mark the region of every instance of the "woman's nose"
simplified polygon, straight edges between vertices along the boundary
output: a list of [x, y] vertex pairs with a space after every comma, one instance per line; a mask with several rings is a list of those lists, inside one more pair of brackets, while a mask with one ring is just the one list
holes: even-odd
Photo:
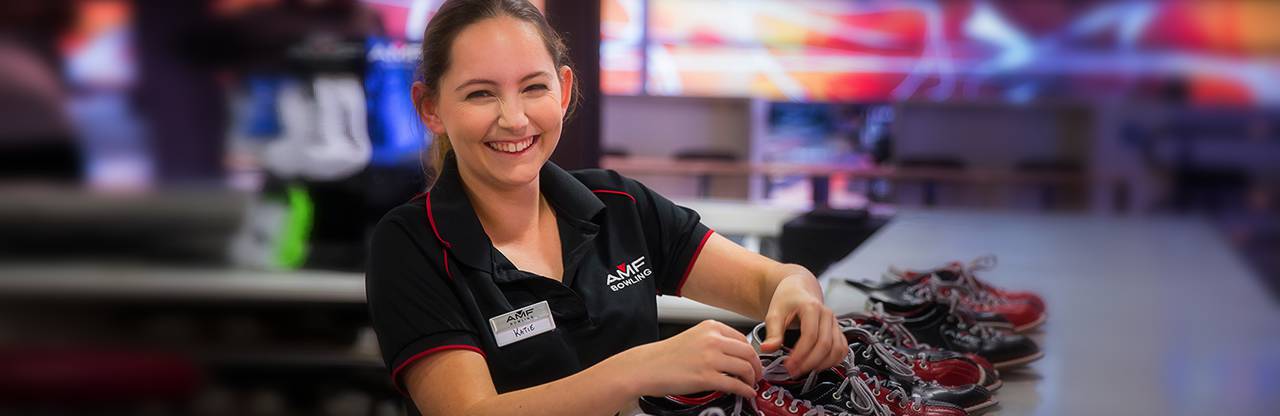
[[500, 112], [498, 122], [499, 127], [509, 130], [518, 131], [523, 129], [529, 125], [529, 119], [523, 110], [523, 106], [518, 98], [511, 100], [499, 100]]

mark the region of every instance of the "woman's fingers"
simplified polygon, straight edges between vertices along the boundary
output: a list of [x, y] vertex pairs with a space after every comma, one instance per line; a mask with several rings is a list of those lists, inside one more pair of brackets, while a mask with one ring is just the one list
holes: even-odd
[[753, 374], [748, 382], [753, 383], [763, 377], [763, 369], [757, 353], [754, 348], [744, 340], [739, 338], [729, 338], [723, 347], [726, 354], [749, 364]]
[[822, 313], [826, 308], [818, 308], [821, 310], [811, 318], [820, 323], [815, 326], [815, 340], [811, 350], [804, 358], [801, 362], [800, 367], [796, 369], [798, 373], [806, 373], [819, 368], [828, 358], [832, 344], [831, 342], [832, 332], [831, 330], [833, 321], [831, 314], [827, 313]]
[[760, 363], [758, 355], [754, 348], [748, 343], [744, 335], [731, 327], [725, 324], [715, 321], [707, 321], [707, 328], [720, 337], [721, 341], [717, 347], [725, 354], [736, 357], [750, 364], [753, 372], [752, 376], [748, 381], [752, 383], [756, 380], [763, 376], [763, 369]]
[[709, 376], [711, 379], [708, 383], [713, 391], [714, 390], [750, 398], [756, 394], [753, 385], [750, 385], [735, 377], [717, 373]]
[[800, 322], [800, 336], [795, 345], [785, 366], [793, 376], [799, 375], [803, 369], [803, 363], [809, 359], [820, 334], [819, 323], [820, 319], [819, 314], [819, 307], [813, 304], [809, 304], [801, 307], [796, 317]]
[[745, 341], [745, 337], [744, 335], [728, 325], [714, 320], [705, 321], [710, 329], [716, 333], [723, 336], [735, 339], [741, 339]]
[[[754, 383], [764, 375], [757, 351], [746, 341], [741, 333], [729, 326], [715, 321], [706, 321], [699, 325], [704, 338], [700, 344], [707, 355], [707, 367], [703, 369], [712, 371], [717, 377], [704, 377], [704, 382], [712, 383], [716, 390], [743, 395], [754, 395]], [[840, 364], [848, 353], [848, 345], [837, 320], [830, 310], [820, 304], [809, 304], [795, 309], [792, 316], [800, 328], [800, 336], [789, 356], [786, 366], [791, 376], [798, 376], [811, 371], [833, 367]], [[773, 320], [776, 326], [782, 328], [791, 322]], [[779, 339], [785, 330], [775, 330]]]
[[767, 353], [771, 353], [780, 349], [783, 345], [783, 340], [790, 318], [784, 313], [770, 307], [770, 311], [765, 315], [766, 337], [761, 343], [761, 351]]
[[837, 321], [833, 321], [832, 338], [831, 342], [832, 346], [829, 356], [823, 367], [833, 367], [838, 365], [842, 362], [849, 352], [848, 343]]
[[714, 321], [705, 321], [697, 326], [700, 339], [695, 348], [701, 351], [705, 356], [700, 369], [697, 370], [703, 389], [710, 389], [750, 397], [754, 395], [754, 384], [762, 376], [763, 370], [760, 364], [758, 355], [741, 333], [725, 324]]
[[728, 355], [724, 355], [714, 367], [720, 372], [734, 377], [749, 385], [754, 385], [756, 381], [755, 373], [753, 367], [749, 362], [738, 357]]

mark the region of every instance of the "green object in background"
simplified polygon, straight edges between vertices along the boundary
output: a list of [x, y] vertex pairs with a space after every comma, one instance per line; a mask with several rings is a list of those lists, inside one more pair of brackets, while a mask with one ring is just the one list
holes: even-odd
[[286, 197], [287, 211], [281, 235], [277, 243], [276, 251], [277, 257], [275, 263], [280, 267], [286, 269], [297, 269], [302, 267], [307, 258], [308, 251], [307, 247], [313, 222], [314, 207], [311, 199], [305, 188], [299, 185], [289, 185], [286, 190]]

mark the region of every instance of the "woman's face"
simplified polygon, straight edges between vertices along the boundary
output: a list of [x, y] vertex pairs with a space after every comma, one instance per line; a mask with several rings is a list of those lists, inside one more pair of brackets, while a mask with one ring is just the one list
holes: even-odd
[[436, 101], [424, 104], [423, 115], [427, 125], [437, 136], [446, 132], [454, 150], [460, 170], [468, 178], [501, 188], [518, 187], [532, 183], [558, 143], [573, 81], [569, 67], [556, 68], [534, 25], [509, 17], [497, 17], [480, 21], [461, 30], [451, 48], [450, 67], [441, 77]]

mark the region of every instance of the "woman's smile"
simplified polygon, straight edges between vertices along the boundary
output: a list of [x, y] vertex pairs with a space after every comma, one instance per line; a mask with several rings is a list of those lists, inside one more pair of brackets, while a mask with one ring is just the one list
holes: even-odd
[[523, 138], [500, 140], [493, 140], [485, 141], [484, 144], [490, 149], [501, 154], [517, 156], [524, 154], [537, 143], [542, 135], [532, 135]]

